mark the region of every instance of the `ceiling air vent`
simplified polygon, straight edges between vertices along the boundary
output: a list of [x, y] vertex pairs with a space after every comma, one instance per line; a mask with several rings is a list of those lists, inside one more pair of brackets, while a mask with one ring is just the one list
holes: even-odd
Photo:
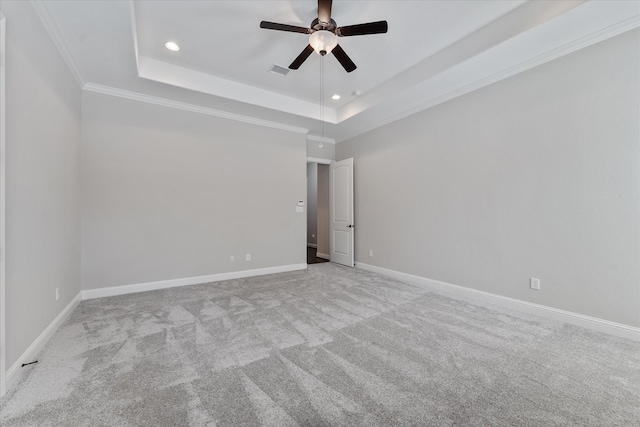
[[288, 74], [290, 70], [287, 68], [274, 64], [270, 69], [269, 71], [280, 76], [284, 77]]

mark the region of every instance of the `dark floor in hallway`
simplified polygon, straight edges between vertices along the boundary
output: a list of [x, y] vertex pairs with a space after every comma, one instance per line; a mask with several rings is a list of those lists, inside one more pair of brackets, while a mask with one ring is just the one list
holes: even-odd
[[314, 264], [328, 262], [330, 261], [316, 256], [317, 252], [317, 248], [309, 247], [307, 247], [307, 264]]

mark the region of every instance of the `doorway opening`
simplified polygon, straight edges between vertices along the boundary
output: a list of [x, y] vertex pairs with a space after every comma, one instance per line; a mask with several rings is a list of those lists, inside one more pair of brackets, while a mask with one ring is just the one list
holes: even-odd
[[329, 193], [330, 189], [329, 184], [330, 165], [314, 162], [307, 162], [307, 264], [312, 264], [326, 262], [330, 261], [329, 202], [330, 204]]

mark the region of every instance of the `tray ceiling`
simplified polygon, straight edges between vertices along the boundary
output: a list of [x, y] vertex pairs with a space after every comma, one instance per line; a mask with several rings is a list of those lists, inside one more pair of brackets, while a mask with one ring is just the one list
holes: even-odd
[[[340, 43], [359, 68], [348, 74], [332, 56], [321, 57], [314, 53], [298, 70], [290, 72], [284, 77], [268, 72], [274, 64], [286, 67], [308, 43], [307, 35], [259, 29], [259, 21], [266, 20], [306, 27], [316, 16], [316, 1], [62, 1], [34, 1], [37, 11], [81, 82], [89, 89], [119, 94], [130, 93], [156, 97], [165, 100], [305, 129], [311, 134], [320, 135], [320, 115], [326, 120], [325, 135], [340, 141], [385, 123], [447, 100], [593, 43], [640, 26], [640, 3], [633, 1], [562, 1], [546, 2], [521, 0], [503, 1], [334, 1], [332, 16], [340, 26], [387, 19], [390, 27], [387, 34], [340, 38]], [[170, 51], [163, 46], [170, 39], [182, 47], [178, 52]], [[321, 82], [325, 109], [321, 112]], [[333, 94], [341, 95], [339, 100], [330, 99]]]

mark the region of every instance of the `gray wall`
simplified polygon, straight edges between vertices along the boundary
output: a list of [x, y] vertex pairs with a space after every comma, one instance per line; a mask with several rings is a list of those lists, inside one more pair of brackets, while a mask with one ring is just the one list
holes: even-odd
[[324, 146], [320, 147], [318, 141], [307, 141], [307, 157], [326, 159], [327, 160], [335, 160], [335, 144], [325, 143], [321, 144]]
[[[640, 109], [640, 35], [638, 29], [590, 47], [337, 145], [336, 159], [355, 158], [356, 261], [635, 326], [640, 326], [640, 131], [639, 127]], [[541, 278], [542, 290], [529, 289], [529, 277]], [[374, 258], [368, 257], [368, 249], [374, 249]]]
[[317, 252], [321, 254], [330, 255], [330, 246], [329, 239], [330, 235], [329, 228], [329, 175], [330, 165], [318, 164], [317, 176], [318, 174], [317, 183]]
[[307, 201], [306, 205], [307, 219], [307, 243], [316, 245], [317, 239], [317, 201], [318, 167], [318, 163], [307, 163]]
[[[1, 1], [1, 9], [6, 18], [6, 271], [6, 308], [7, 370], [80, 291], [80, 218], [79, 205], [80, 89], [52, 41], [36, 15], [29, 2]], [[55, 302], [55, 290], [60, 287], [60, 300]]]
[[[83, 290], [262, 268], [305, 263], [305, 214], [296, 212], [297, 200], [305, 200], [306, 135], [288, 132], [84, 91], [82, 109], [82, 281]], [[252, 254], [252, 261], [245, 262], [245, 253]], [[229, 263], [229, 255], [235, 255], [236, 263]]]

